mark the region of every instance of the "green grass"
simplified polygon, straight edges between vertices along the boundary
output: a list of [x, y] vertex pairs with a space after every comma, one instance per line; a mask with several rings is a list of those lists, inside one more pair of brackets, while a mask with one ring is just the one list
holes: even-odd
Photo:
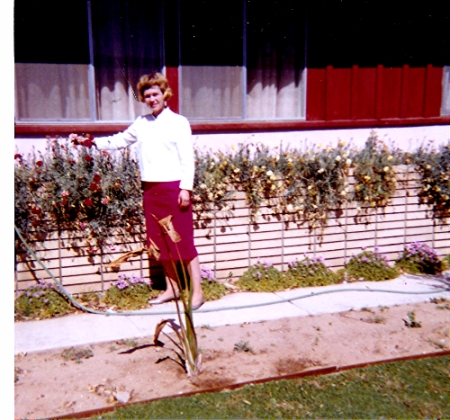
[[450, 418], [450, 356], [443, 356], [418, 360], [382, 364], [362, 369], [356, 369], [340, 373], [292, 380], [285, 380], [256, 385], [250, 385], [235, 391], [201, 394], [194, 396], [159, 400], [155, 402], [130, 406], [117, 409], [113, 412], [92, 418], [121, 420], [126, 419], [207, 418], [385, 418]]

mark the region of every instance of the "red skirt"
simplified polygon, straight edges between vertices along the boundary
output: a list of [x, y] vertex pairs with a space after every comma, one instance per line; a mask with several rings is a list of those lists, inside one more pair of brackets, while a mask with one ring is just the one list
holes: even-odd
[[[147, 245], [149, 249], [152, 241], [160, 251], [159, 260], [167, 261], [172, 258], [175, 261], [181, 260], [185, 261], [189, 261], [196, 257], [198, 253], [195, 247], [193, 236], [194, 232], [193, 227], [192, 203], [181, 211], [178, 205], [178, 199], [180, 191], [179, 187], [180, 181], [174, 181], [170, 182], [143, 182], [143, 201], [144, 213], [146, 221]], [[172, 216], [172, 220], [173, 228], [182, 239], [176, 244], [157, 222], [169, 216]]]

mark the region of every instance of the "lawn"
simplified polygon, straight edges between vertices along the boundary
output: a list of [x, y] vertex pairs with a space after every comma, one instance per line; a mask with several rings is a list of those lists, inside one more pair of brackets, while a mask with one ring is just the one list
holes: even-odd
[[113, 412], [92, 418], [99, 419], [110, 419], [201, 418], [365, 418], [450, 418], [450, 356], [445, 356], [381, 364], [365, 368], [355, 369], [334, 374], [279, 381], [247, 386], [237, 390], [203, 394], [187, 397], [167, 399], [119, 408]]

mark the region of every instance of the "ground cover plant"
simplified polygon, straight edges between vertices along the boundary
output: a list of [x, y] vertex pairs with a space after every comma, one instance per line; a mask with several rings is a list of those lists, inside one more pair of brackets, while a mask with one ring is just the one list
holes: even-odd
[[241, 291], [266, 292], [271, 292], [288, 289], [295, 287], [295, 283], [289, 279], [280, 271], [275, 267], [272, 261], [265, 259], [266, 260], [259, 261], [254, 265], [250, 266], [237, 281], [236, 284]]
[[361, 280], [376, 281], [393, 279], [399, 276], [400, 274], [397, 268], [390, 266], [390, 262], [386, 255], [382, 254], [376, 246], [374, 251], [364, 250], [360, 253], [351, 257], [351, 258], [345, 266], [345, 271], [352, 280]]
[[53, 283], [48, 283], [40, 279], [37, 284], [30, 287], [15, 299], [14, 307], [15, 315], [15, 320], [38, 319], [42, 319], [66, 315], [72, 313], [76, 310], [70, 301], [54, 287]]
[[201, 284], [205, 301], [210, 301], [217, 300], [221, 298], [226, 295], [228, 291], [226, 287], [221, 283], [215, 280], [214, 276], [214, 272], [206, 266], [202, 264], [201, 269], [201, 276], [202, 280]]
[[[151, 280], [132, 274], [119, 274], [118, 277], [104, 293], [94, 292], [83, 293], [73, 297], [84, 306], [100, 311], [113, 308], [115, 310], [123, 311], [143, 309], [149, 306], [148, 300], [158, 296], [160, 290], [153, 289]], [[39, 279], [36, 285], [31, 286], [17, 297], [14, 304], [16, 321], [35, 320], [62, 316], [81, 311], [66, 296], [60, 289], [52, 284]], [[224, 296], [228, 291], [224, 285], [213, 278], [213, 271], [203, 266], [201, 271], [202, 279], [202, 287], [205, 300], [210, 301], [217, 300]]]
[[157, 296], [159, 292], [152, 289], [150, 280], [134, 275], [119, 274], [118, 278], [106, 292], [103, 300], [109, 307], [113, 306], [118, 309], [123, 310], [132, 310], [141, 309], [147, 307], [149, 299]]
[[238, 390], [200, 394], [195, 396], [166, 399], [144, 404], [137, 404], [117, 409], [100, 417], [96, 416], [91, 418], [120, 420], [134, 418], [144, 419], [159, 418], [450, 418], [450, 383], [448, 379], [450, 362], [450, 355], [423, 359], [381, 364], [365, 368], [350, 370], [335, 374], [269, 382], [264, 384], [248, 385]]
[[339, 274], [335, 273], [326, 266], [324, 258], [321, 256], [315, 256], [309, 257], [305, 255], [303, 260], [296, 259], [288, 264], [288, 269], [286, 275], [288, 278], [292, 278], [292, 282], [298, 287], [323, 286], [340, 282], [341, 278]]
[[439, 274], [444, 270], [446, 265], [445, 262], [440, 259], [437, 253], [433, 248], [422, 242], [413, 242], [413, 243], [406, 245], [404, 250], [400, 257], [396, 261], [396, 266], [406, 272], [412, 274]]

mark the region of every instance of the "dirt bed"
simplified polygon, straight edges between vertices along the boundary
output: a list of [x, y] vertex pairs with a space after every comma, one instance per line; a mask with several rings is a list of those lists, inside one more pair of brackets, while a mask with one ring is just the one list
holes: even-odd
[[180, 366], [168, 358], [157, 365], [157, 361], [173, 354], [170, 340], [163, 336], [164, 347], [153, 347], [153, 337], [98, 344], [87, 347], [55, 350], [41, 353], [21, 354], [15, 357], [16, 378], [15, 387], [15, 418], [45, 418], [117, 405], [121, 401], [136, 402], [194, 391], [198, 391], [271, 377], [290, 374], [323, 367], [349, 365], [435, 352], [450, 348], [450, 306], [448, 302], [426, 302], [342, 313], [290, 318], [239, 325], [228, 325], [212, 328], [206, 325], [198, 325], [196, 329], [202, 358], [202, 373], [194, 378], [189, 378]]

